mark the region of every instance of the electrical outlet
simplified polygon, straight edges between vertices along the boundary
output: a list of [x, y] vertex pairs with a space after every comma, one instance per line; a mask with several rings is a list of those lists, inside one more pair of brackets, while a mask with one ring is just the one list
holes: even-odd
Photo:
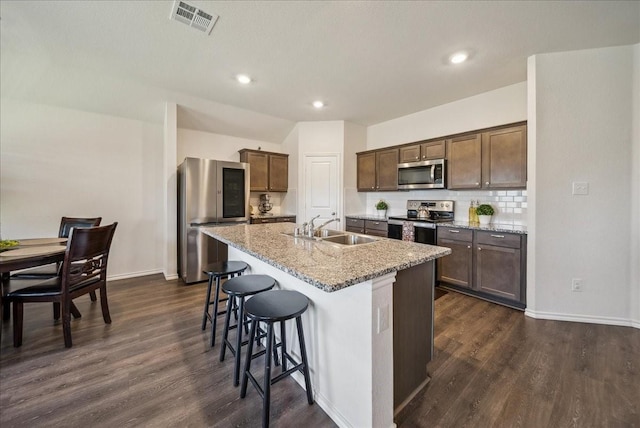
[[589, 193], [589, 183], [587, 182], [573, 182], [572, 187], [572, 194], [575, 195], [588, 195]]
[[576, 292], [580, 292], [583, 291], [583, 280], [579, 278], [573, 278], [572, 281], [572, 285], [571, 287], [572, 291]]
[[383, 331], [387, 330], [389, 327], [389, 305], [385, 305], [385, 306], [377, 308], [378, 322], [378, 326], [377, 333], [381, 333]]

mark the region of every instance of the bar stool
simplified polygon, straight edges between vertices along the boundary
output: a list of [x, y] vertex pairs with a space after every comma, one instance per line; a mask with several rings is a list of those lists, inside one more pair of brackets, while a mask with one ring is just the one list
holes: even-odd
[[[307, 398], [309, 404], [313, 404], [310, 378], [301, 315], [308, 309], [308, 298], [299, 292], [287, 290], [273, 290], [263, 292], [254, 296], [245, 303], [245, 313], [251, 321], [251, 327], [243, 376], [240, 397], [245, 399], [248, 381], [249, 379], [263, 399], [262, 426], [269, 427], [270, 403], [270, 392], [271, 386], [294, 372], [299, 371], [304, 375]], [[286, 350], [285, 321], [295, 318], [302, 362], [296, 362]], [[271, 379], [271, 356], [274, 345], [274, 333], [273, 329], [276, 322], [280, 322], [282, 361], [282, 372]], [[262, 388], [256, 379], [250, 372], [252, 359], [264, 354], [265, 356], [264, 384]], [[259, 322], [267, 323], [266, 344], [266, 349], [253, 355], [253, 344], [256, 340]], [[295, 365], [287, 370], [288, 362]]]
[[[227, 305], [220, 358], [221, 363], [225, 358], [227, 346], [235, 359], [234, 372], [234, 386], [239, 386], [241, 347], [249, 342], [247, 341], [242, 342], [242, 326], [246, 327], [243, 314], [246, 297], [255, 295], [262, 292], [272, 289], [276, 283], [275, 279], [267, 275], [245, 275], [230, 279], [222, 285], [222, 289], [229, 297]], [[236, 322], [236, 325], [230, 326], [230, 321], [233, 303], [234, 299], [241, 315], [240, 320]], [[237, 329], [235, 348], [228, 339], [229, 330]]]
[[[216, 332], [217, 316], [225, 313], [227, 311], [218, 311], [220, 284], [220, 278], [225, 277], [230, 278], [241, 275], [248, 267], [247, 263], [240, 261], [224, 261], [207, 265], [203, 272], [209, 276], [208, 285], [202, 323], [202, 330], [206, 330], [206, 323], [208, 318], [212, 325], [211, 344], [212, 348], [215, 344], [215, 336]], [[214, 301], [211, 303], [211, 294], [213, 281], [215, 278], [215, 284]], [[209, 310], [209, 306], [214, 306], [210, 314]], [[221, 300], [225, 301], [226, 299]]]

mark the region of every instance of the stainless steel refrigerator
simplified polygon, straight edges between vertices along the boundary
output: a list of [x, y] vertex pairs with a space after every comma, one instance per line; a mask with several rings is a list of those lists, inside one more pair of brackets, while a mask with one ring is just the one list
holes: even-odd
[[207, 264], [226, 259], [226, 246], [201, 232], [201, 227], [222, 225], [226, 223], [245, 222], [249, 221], [249, 164], [245, 163], [193, 158], [186, 158], [178, 168], [178, 273], [185, 283], [204, 281], [208, 278], [202, 271]]

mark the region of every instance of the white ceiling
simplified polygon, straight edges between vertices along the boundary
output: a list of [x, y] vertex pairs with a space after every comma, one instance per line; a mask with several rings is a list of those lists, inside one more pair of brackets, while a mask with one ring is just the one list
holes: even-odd
[[[210, 36], [169, 18], [173, 1], [0, 1], [0, 96], [145, 120], [162, 121], [164, 100], [180, 103], [179, 126], [280, 143], [296, 121], [343, 120], [369, 125], [526, 80], [526, 60], [531, 54], [544, 53], [640, 43], [640, 1], [601, 1], [466, 1], [186, 1], [220, 17]], [[458, 67], [446, 62], [452, 52], [465, 49], [471, 53], [471, 59]], [[236, 73], [248, 73], [255, 81], [244, 88], [233, 79]], [[319, 112], [311, 107], [312, 100], [323, 99], [327, 106]]]

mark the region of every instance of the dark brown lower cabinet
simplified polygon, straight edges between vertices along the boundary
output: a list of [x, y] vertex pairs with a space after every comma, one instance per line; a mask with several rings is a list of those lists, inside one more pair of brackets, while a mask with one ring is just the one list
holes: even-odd
[[373, 220], [354, 217], [346, 217], [345, 220], [346, 225], [345, 230], [349, 232], [364, 234], [383, 237], [387, 237], [388, 224], [386, 220]]
[[433, 344], [434, 274], [434, 261], [430, 261], [398, 272], [393, 287], [393, 331], [394, 401], [394, 408], [396, 413], [402, 410], [428, 382], [430, 378], [426, 367], [433, 357]]
[[509, 306], [521, 309], [526, 308], [526, 235], [520, 234], [441, 227], [438, 231], [438, 245], [451, 248], [453, 253], [438, 260], [438, 271], [437, 278], [442, 286]]

